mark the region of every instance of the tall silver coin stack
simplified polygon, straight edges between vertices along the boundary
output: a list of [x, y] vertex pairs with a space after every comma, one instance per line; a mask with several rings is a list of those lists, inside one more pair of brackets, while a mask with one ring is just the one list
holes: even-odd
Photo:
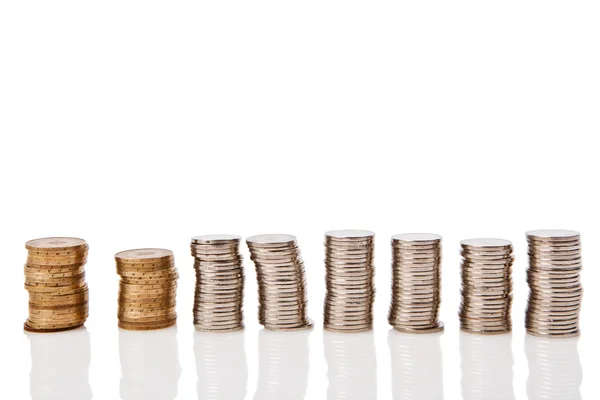
[[526, 317], [526, 326], [528, 333], [538, 336], [551, 337], [573, 337], [579, 335], [579, 317], [583, 294], [583, 290], [580, 279], [582, 264], [580, 234], [574, 231], [562, 230], [539, 230], [527, 232], [527, 238], [529, 245], [529, 266], [527, 277], [530, 289], [530, 293]]
[[326, 294], [324, 312], [324, 329], [331, 331], [352, 333], [372, 330], [373, 318], [372, 312], [375, 294], [374, 281], [375, 266], [373, 262], [374, 252], [374, 233], [369, 231], [357, 230], [328, 231], [325, 235]]
[[395, 330], [406, 333], [433, 333], [443, 331], [444, 327], [438, 320], [440, 302], [441, 280], [440, 270], [441, 260], [441, 235], [414, 233], [397, 235], [392, 237], [392, 251], [393, 255], [392, 270], [392, 297], [388, 320]]
[[195, 259], [194, 266], [196, 273], [196, 285], [194, 307], [194, 322], [196, 330], [206, 332], [227, 332], [240, 330], [244, 328], [243, 315], [244, 274], [242, 259], [239, 250], [241, 237], [234, 235], [208, 235], [191, 238], [191, 252]]
[[469, 333], [492, 335], [506, 333], [512, 330], [511, 310], [512, 304], [512, 267], [514, 260], [512, 243], [508, 240], [496, 239], [469, 239], [461, 242], [462, 249], [461, 254], [463, 258], [462, 265], [462, 302], [459, 314], [462, 330]]
[[312, 324], [307, 315], [307, 304], [305, 270], [296, 238], [291, 235], [274, 234], [254, 236], [247, 239], [247, 244], [251, 254], [251, 258], [255, 264], [258, 282], [259, 306], [259, 322], [267, 329], [277, 331], [286, 331], [310, 328]]

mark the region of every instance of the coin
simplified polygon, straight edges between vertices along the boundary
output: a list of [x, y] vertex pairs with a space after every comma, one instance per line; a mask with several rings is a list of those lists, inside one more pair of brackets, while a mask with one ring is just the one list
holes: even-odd
[[462, 266], [461, 264], [462, 299], [459, 311], [459, 318], [462, 330], [469, 333], [486, 335], [507, 333], [512, 330], [511, 308], [512, 304], [512, 267], [514, 260], [512, 243], [508, 240], [491, 238], [475, 238], [461, 241]]
[[374, 286], [374, 233], [370, 231], [358, 230], [336, 230], [324, 234], [326, 282], [326, 293], [324, 305], [324, 329], [339, 332], [360, 332], [372, 329], [373, 316], [372, 311], [375, 293]]
[[88, 246], [83, 239], [64, 237], [52, 237], [28, 241], [25, 246], [28, 251], [27, 261], [24, 268], [25, 288], [29, 293], [29, 315], [24, 325], [25, 330], [33, 332], [56, 332], [76, 328], [84, 324], [88, 315], [88, 288], [85, 282], [85, 266], [88, 250]]
[[269, 330], [282, 331], [307, 329], [313, 325], [307, 317], [306, 300], [306, 289], [305, 270], [297, 240], [294, 236], [285, 234], [270, 234], [250, 237], [246, 241], [251, 254], [251, 258], [255, 265], [258, 282], [259, 309], [258, 313], [259, 323]]
[[174, 264], [173, 253], [169, 250], [149, 248], [123, 251], [115, 254], [116, 270], [120, 277], [118, 304], [118, 310], [119, 328], [130, 330], [148, 330], [163, 329], [176, 324], [176, 295], [178, 274]]
[[243, 329], [244, 325], [243, 303], [244, 285], [245, 281], [242, 258], [239, 248], [241, 237], [236, 235], [219, 234], [193, 237], [191, 241], [191, 253], [194, 258], [194, 266], [196, 273], [196, 287], [193, 311], [195, 328], [199, 331], [208, 332], [229, 332]]
[[550, 337], [571, 337], [579, 335], [579, 318], [583, 295], [583, 289], [581, 284], [580, 275], [582, 264], [580, 235], [577, 231], [563, 230], [538, 230], [526, 232], [529, 249], [529, 268], [527, 272], [527, 281], [529, 285], [530, 291], [525, 324], [528, 333], [535, 336]]

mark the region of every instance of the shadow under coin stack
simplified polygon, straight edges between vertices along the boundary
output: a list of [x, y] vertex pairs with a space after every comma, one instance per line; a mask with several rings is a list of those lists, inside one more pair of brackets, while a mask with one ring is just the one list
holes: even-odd
[[174, 259], [172, 251], [161, 249], [138, 249], [119, 252], [115, 256], [117, 271], [121, 278], [119, 295], [118, 308], [119, 327], [128, 330], [150, 330], [167, 328], [176, 324], [176, 293], [178, 274], [174, 264]]
[[527, 332], [533, 335], [548, 337], [573, 337], [579, 335], [579, 317], [583, 293], [580, 277], [582, 265], [580, 236], [578, 232], [563, 230], [539, 230], [526, 233], [529, 246], [529, 267], [527, 277], [530, 289], [529, 301], [526, 316], [526, 324]]
[[374, 233], [369, 231], [355, 230], [327, 231], [325, 238], [326, 293], [324, 312], [324, 328], [329, 331], [347, 333], [352, 333], [368, 331], [372, 329], [373, 320], [372, 311], [375, 294], [374, 281], [374, 274], [375, 268], [373, 263], [374, 251]]
[[469, 239], [461, 242], [462, 249], [461, 254], [463, 258], [462, 267], [462, 302], [460, 312], [461, 329], [469, 333], [490, 335], [507, 333], [512, 330], [511, 312], [512, 302], [512, 267], [514, 260], [512, 243], [506, 240], [498, 239]]
[[251, 254], [251, 258], [255, 264], [258, 283], [259, 301], [259, 322], [267, 329], [277, 331], [299, 330], [312, 327], [312, 323], [307, 316], [306, 282], [304, 265], [295, 237], [291, 235], [260, 235], [246, 239]]
[[413, 233], [398, 235], [392, 237], [393, 262], [392, 267], [392, 300], [388, 320], [395, 330], [406, 333], [434, 333], [443, 331], [444, 327], [438, 320], [440, 301], [440, 286], [441, 242], [442, 238], [438, 235]]
[[45, 333], [64, 331], [77, 328], [84, 324], [88, 316], [88, 287], [85, 281], [84, 267], [87, 259], [88, 247], [84, 239], [57, 237], [32, 240], [26, 243], [28, 254], [27, 262], [25, 266], [25, 288], [29, 293], [29, 316], [24, 325], [25, 331]]
[[192, 238], [191, 251], [195, 259], [194, 265], [196, 273], [196, 286], [194, 306], [194, 322], [196, 330], [207, 332], [226, 332], [244, 329], [243, 316], [244, 275], [242, 261], [242, 257], [239, 252], [240, 237], [233, 235], [206, 235]]

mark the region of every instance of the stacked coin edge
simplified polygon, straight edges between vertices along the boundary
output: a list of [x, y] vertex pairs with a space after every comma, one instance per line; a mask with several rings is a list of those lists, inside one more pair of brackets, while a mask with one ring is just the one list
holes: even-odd
[[24, 270], [25, 278], [25, 288], [29, 293], [29, 315], [23, 327], [27, 331], [37, 333], [48, 333], [65, 331], [75, 329], [84, 325], [89, 315], [88, 296], [88, 288], [85, 278], [85, 267], [89, 247], [84, 239], [65, 237], [52, 237], [30, 240], [26, 244], [28, 255]]
[[169, 250], [161, 249], [135, 249], [117, 253], [115, 257], [117, 272], [120, 277], [118, 305], [118, 312], [119, 328], [127, 330], [154, 330], [167, 328], [175, 325], [177, 320], [176, 307], [176, 295], [178, 274], [175, 266], [173, 253]]
[[308, 329], [312, 327], [312, 321], [308, 318], [305, 269], [296, 237], [291, 235], [281, 234], [269, 234], [250, 237], [246, 240], [256, 272], [258, 285], [259, 307], [258, 313], [259, 323], [269, 330], [278, 331], [291, 331]]
[[239, 249], [241, 237], [236, 235], [206, 235], [192, 238], [191, 245], [191, 252], [194, 259], [194, 266], [196, 273], [196, 287], [194, 301], [194, 324], [197, 331], [206, 332], [230, 332], [244, 329], [243, 300], [245, 278], [244, 274], [242, 257]]
[[582, 269], [582, 263], [581, 240], [579, 232], [564, 230], [537, 230], [527, 232], [529, 267], [527, 273], [527, 279], [530, 291], [526, 313], [525, 324], [528, 333], [535, 336], [558, 338], [576, 337], [580, 335], [579, 319], [583, 296], [583, 289], [580, 276]]
[[511, 317], [513, 284], [512, 279], [512, 268], [514, 261], [513, 246], [510, 241], [501, 239], [480, 238], [461, 241], [461, 252], [462, 258], [461, 273], [462, 289], [461, 287], [462, 300], [459, 315], [461, 330], [472, 334], [493, 335], [508, 333], [512, 331], [512, 321]]
[[374, 241], [375, 235], [372, 231], [358, 230], [327, 231], [324, 243], [325, 249], [326, 293], [324, 304], [324, 329], [334, 332], [347, 333], [357, 333], [369, 331], [373, 328], [373, 305], [375, 297], [374, 277], [375, 273], [374, 256]]
[[444, 324], [438, 320], [441, 297], [441, 283], [442, 237], [434, 234], [413, 233], [396, 235], [392, 237], [392, 295], [388, 318], [388, 322], [396, 330], [403, 333], [420, 334], [443, 332]]

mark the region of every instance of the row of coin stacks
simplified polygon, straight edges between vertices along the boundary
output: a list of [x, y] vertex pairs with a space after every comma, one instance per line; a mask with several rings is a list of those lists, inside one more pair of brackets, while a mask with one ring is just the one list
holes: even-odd
[[[529, 246], [529, 268], [527, 272], [530, 293], [525, 322], [529, 334], [547, 337], [570, 337], [579, 335], [579, 318], [583, 293], [580, 276], [582, 265], [580, 236], [578, 232], [562, 230], [539, 230], [526, 233]], [[57, 237], [32, 240], [26, 243], [28, 255], [25, 267], [25, 287], [29, 293], [29, 315], [24, 326], [27, 331], [40, 333], [65, 331], [83, 326], [88, 316], [88, 287], [84, 277], [88, 246], [84, 239]], [[324, 309], [324, 328], [331, 331], [347, 333], [370, 331], [373, 325], [373, 304], [375, 296], [374, 233], [369, 231], [345, 230], [327, 232], [324, 237], [326, 290]], [[443, 331], [444, 325], [438, 319], [441, 296], [442, 236], [430, 234], [404, 234], [392, 236], [392, 295], [388, 318], [390, 325], [401, 333], [431, 333]], [[512, 271], [514, 260], [512, 244], [509, 240], [480, 238], [461, 241], [461, 289], [462, 299], [459, 314], [461, 329], [467, 333], [487, 335], [509, 333], [512, 329]], [[191, 248], [196, 274], [196, 287], [193, 311], [196, 329], [205, 332], [229, 332], [244, 328], [243, 298], [245, 277], [240, 247], [241, 237], [234, 235], [206, 235], [192, 238]], [[288, 331], [308, 329], [313, 325], [307, 314], [307, 299], [305, 269], [297, 239], [293, 235], [255, 235], [246, 241], [258, 278], [259, 321], [267, 330]], [[120, 279], [118, 302], [119, 327], [130, 330], [154, 330], [176, 325], [176, 295], [178, 275], [173, 253], [164, 249], [135, 249], [115, 254], [116, 269]]]

